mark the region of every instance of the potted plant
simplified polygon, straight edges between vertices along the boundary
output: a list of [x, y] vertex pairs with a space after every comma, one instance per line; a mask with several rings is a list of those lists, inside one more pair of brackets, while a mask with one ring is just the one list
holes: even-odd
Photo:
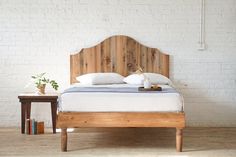
[[32, 76], [32, 79], [34, 79], [34, 82], [36, 86], [37, 87], [40, 94], [45, 94], [45, 90], [46, 84], [49, 84], [47, 83], [51, 84], [52, 87], [56, 90], [58, 90], [58, 86], [59, 87], [56, 81], [55, 80], [51, 80], [45, 77], [45, 74], [47, 73], [42, 73], [34, 76]]

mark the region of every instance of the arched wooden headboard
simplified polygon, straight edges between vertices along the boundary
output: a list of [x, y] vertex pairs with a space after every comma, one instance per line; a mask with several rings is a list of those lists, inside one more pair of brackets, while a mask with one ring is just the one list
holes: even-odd
[[135, 40], [127, 36], [118, 35], [120, 36], [113, 36], [106, 39], [100, 43], [92, 47], [83, 49], [79, 52], [70, 56], [70, 80], [71, 84], [77, 82], [76, 77], [83, 74], [97, 72], [116, 72], [124, 76], [126, 76], [132, 72], [136, 71], [138, 66], [142, 67], [145, 72], [152, 72], [159, 73], [169, 78], [169, 55], [161, 53], [158, 49], [145, 46], [141, 44]]

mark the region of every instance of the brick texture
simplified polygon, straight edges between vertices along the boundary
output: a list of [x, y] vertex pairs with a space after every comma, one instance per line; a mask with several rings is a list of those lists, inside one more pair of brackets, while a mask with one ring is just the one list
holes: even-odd
[[[200, 1], [194, 0], [108, 0], [98, 0], [100, 1], [89, 0], [0, 0], [0, 104], [1, 108], [0, 113], [0, 126], [20, 126], [20, 105], [17, 99], [17, 95], [24, 91], [31, 91], [35, 90], [32, 85], [26, 88], [24, 87], [29, 81], [31, 75], [43, 72], [47, 72], [49, 77], [56, 79], [60, 85], [60, 91], [69, 86], [69, 55], [79, 50], [84, 47], [89, 47], [112, 35], [121, 34], [128, 35], [149, 46], [158, 48], [162, 51], [171, 55], [170, 77], [183, 94], [185, 99], [185, 110], [187, 114], [187, 126], [236, 126], [236, 17], [236, 0], [223, 0], [206, 1], [206, 31], [205, 29], [207, 49], [204, 51], [199, 51], [199, 35]], [[37, 104], [32, 106], [32, 116], [37, 119], [45, 121], [47, 126], [51, 126], [50, 105]], [[53, 90], [50, 87], [46, 90]]]

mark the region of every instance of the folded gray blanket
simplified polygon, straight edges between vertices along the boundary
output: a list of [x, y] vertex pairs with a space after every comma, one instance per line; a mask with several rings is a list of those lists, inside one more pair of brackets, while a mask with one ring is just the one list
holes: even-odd
[[68, 93], [85, 92], [103, 92], [120, 93], [179, 93], [173, 88], [163, 88], [162, 91], [140, 91], [139, 92], [138, 87], [121, 87], [117, 88], [116, 86], [116, 88], [110, 87], [72, 87], [67, 89], [61, 94]]

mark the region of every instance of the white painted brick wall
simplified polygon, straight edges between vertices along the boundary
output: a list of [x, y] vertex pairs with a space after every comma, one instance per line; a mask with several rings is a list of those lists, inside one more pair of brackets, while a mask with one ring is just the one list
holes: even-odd
[[[112, 35], [119, 34], [129, 35], [144, 44], [155, 47], [171, 55], [170, 77], [176, 84], [183, 94], [185, 99], [185, 108], [187, 115], [187, 124], [190, 126], [236, 126], [236, 6], [236, 0], [206, 0], [206, 35], [207, 51], [198, 51], [200, 6], [200, 0], [98, 0], [100, 1], [89, 0], [0, 0], [0, 104], [0, 126], [20, 126], [20, 105], [17, 98], [18, 94], [24, 91], [33, 91], [34, 87], [23, 88], [28, 82], [31, 75], [42, 72], [47, 72], [51, 78], [55, 79], [60, 83], [61, 90], [69, 85], [69, 55], [85, 47], [91, 46]], [[48, 127], [51, 123], [50, 110], [50, 105], [39, 104], [37, 105], [32, 105], [32, 117], [37, 119], [46, 121]]]

